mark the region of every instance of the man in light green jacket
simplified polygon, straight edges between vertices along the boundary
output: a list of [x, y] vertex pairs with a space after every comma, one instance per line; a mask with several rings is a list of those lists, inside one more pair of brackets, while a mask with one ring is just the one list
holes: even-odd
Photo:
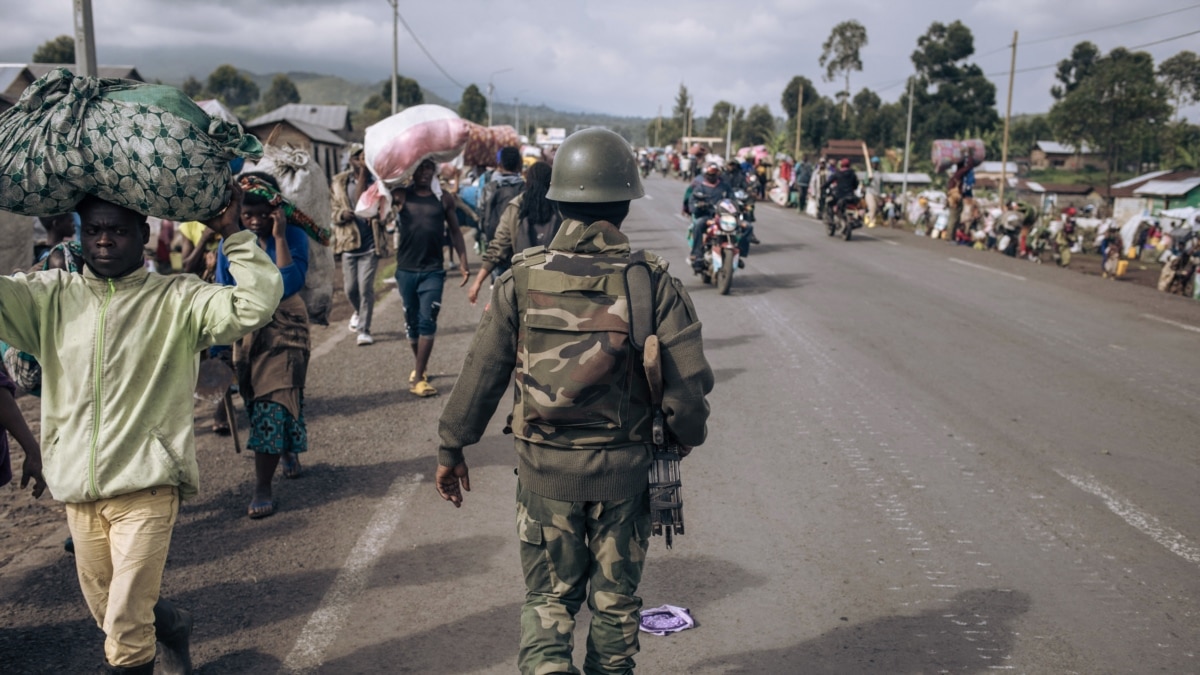
[[107, 668], [114, 673], [153, 674], [157, 641], [163, 644], [161, 673], [191, 673], [188, 645], [192, 616], [159, 599], [161, 578], [180, 501], [198, 493], [198, 473], [193, 434], [193, 397], [201, 350], [215, 344], [228, 344], [269, 322], [282, 294], [282, 276], [250, 232], [240, 228], [240, 193], [235, 186], [229, 206], [207, 224], [221, 235], [237, 287], [208, 284], [191, 275], [163, 276], [146, 271], [142, 251], [150, 236], [145, 216], [90, 196], [77, 206], [82, 222], [83, 274], [51, 271], [0, 278], [0, 339], [36, 357], [42, 365], [42, 474], [54, 498], [64, 502], [75, 549], [78, 578], [90, 611], [104, 632]]

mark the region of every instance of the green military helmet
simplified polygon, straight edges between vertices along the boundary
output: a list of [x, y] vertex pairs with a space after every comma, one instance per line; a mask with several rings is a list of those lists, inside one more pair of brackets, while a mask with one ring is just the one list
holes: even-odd
[[640, 198], [645, 195], [632, 147], [617, 133], [603, 128], [591, 128], [576, 132], [565, 139], [555, 155], [548, 198], [556, 201], [578, 203], [601, 203], [627, 201]]

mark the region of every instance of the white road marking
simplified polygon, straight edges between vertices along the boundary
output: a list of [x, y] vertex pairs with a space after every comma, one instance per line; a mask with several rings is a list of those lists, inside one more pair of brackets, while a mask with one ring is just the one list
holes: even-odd
[[1190, 541], [1181, 533], [1163, 524], [1154, 516], [1141, 511], [1137, 506], [1121, 498], [1110, 489], [1092, 478], [1081, 478], [1056, 470], [1056, 472], [1079, 488], [1102, 499], [1107, 507], [1126, 522], [1170, 551], [1190, 562], [1200, 565], [1200, 548]]
[[1177, 327], [1188, 331], [1200, 333], [1200, 327], [1195, 326], [1179, 322], [1149, 314], [1143, 314], [1142, 317]]
[[386, 496], [380, 503], [372, 519], [363, 532], [319, 606], [302, 630], [279, 672], [301, 674], [314, 673], [323, 664], [325, 653], [345, 625], [354, 604], [368, 583], [370, 570], [383, 552], [386, 545], [401, 521], [406, 503], [423, 479], [421, 474], [402, 476], [392, 483]]
[[900, 244], [894, 241], [880, 238], [864, 234], [860, 234], [856, 236], [858, 236], [866, 239], [883, 242], [884, 243], [895, 246], [900, 246]]
[[[332, 325], [333, 331], [331, 335], [324, 340], [321, 344], [311, 351], [310, 357], [310, 361], [326, 355], [332, 352], [337, 345], [348, 336], [357, 335], [356, 333], [348, 330], [337, 330], [339, 325]], [[393, 300], [396, 296], [389, 292], [383, 294], [382, 298], [377, 294], [377, 298], [374, 310], [374, 316], [378, 317], [381, 310], [385, 309]], [[341, 324], [340, 327], [344, 328], [346, 324]]]
[[1005, 272], [993, 269], [989, 267], [951, 257], [947, 259], [954, 263], [989, 272], [997, 274], [1022, 281], [1027, 281], [1026, 277]]
[[655, 199], [654, 198], [653, 195], [646, 193], [648, 194], [644, 194], [644, 198], [651, 201]]
[[686, 216], [682, 214], [676, 213], [675, 216], [685, 223], [691, 223], [690, 219]]

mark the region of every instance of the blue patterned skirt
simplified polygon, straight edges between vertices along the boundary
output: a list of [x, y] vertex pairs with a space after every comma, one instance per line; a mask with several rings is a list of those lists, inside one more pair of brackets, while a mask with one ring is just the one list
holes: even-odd
[[269, 401], [252, 401], [248, 406], [250, 425], [250, 432], [247, 446], [252, 452], [270, 454], [282, 454], [286, 452], [299, 453], [307, 451], [307, 432], [303, 414], [303, 400], [301, 397], [299, 418], [294, 418], [283, 405]]

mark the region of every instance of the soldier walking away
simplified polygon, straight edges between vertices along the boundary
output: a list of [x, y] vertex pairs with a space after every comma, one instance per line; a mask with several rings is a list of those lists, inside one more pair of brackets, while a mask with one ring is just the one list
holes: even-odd
[[[524, 251], [496, 284], [458, 379], [441, 416], [436, 486], [441, 497], [459, 507], [471, 485], [462, 448], [479, 440], [515, 372], [515, 401], [510, 420], [518, 457], [517, 530], [527, 593], [521, 616], [521, 641], [518, 663], [521, 673], [580, 673], [571, 662], [574, 619], [585, 600], [592, 613], [584, 673], [632, 673], [638, 646], [638, 624], [642, 602], [637, 593], [651, 529], [648, 474], [652, 461], [654, 407], [648, 380], [632, 341], [631, 316], [651, 317], [660, 342], [666, 431], [687, 451], [704, 441], [713, 374], [703, 354], [700, 323], [683, 284], [667, 273], [667, 263], [653, 253], [631, 253], [628, 239], [619, 229], [629, 211], [630, 201], [644, 195], [632, 149], [619, 135], [604, 129], [585, 129], [565, 139], [553, 167], [549, 198], [558, 202], [564, 223], [548, 247]], [[630, 294], [624, 278], [627, 267], [648, 266], [652, 283], [640, 294]]]

